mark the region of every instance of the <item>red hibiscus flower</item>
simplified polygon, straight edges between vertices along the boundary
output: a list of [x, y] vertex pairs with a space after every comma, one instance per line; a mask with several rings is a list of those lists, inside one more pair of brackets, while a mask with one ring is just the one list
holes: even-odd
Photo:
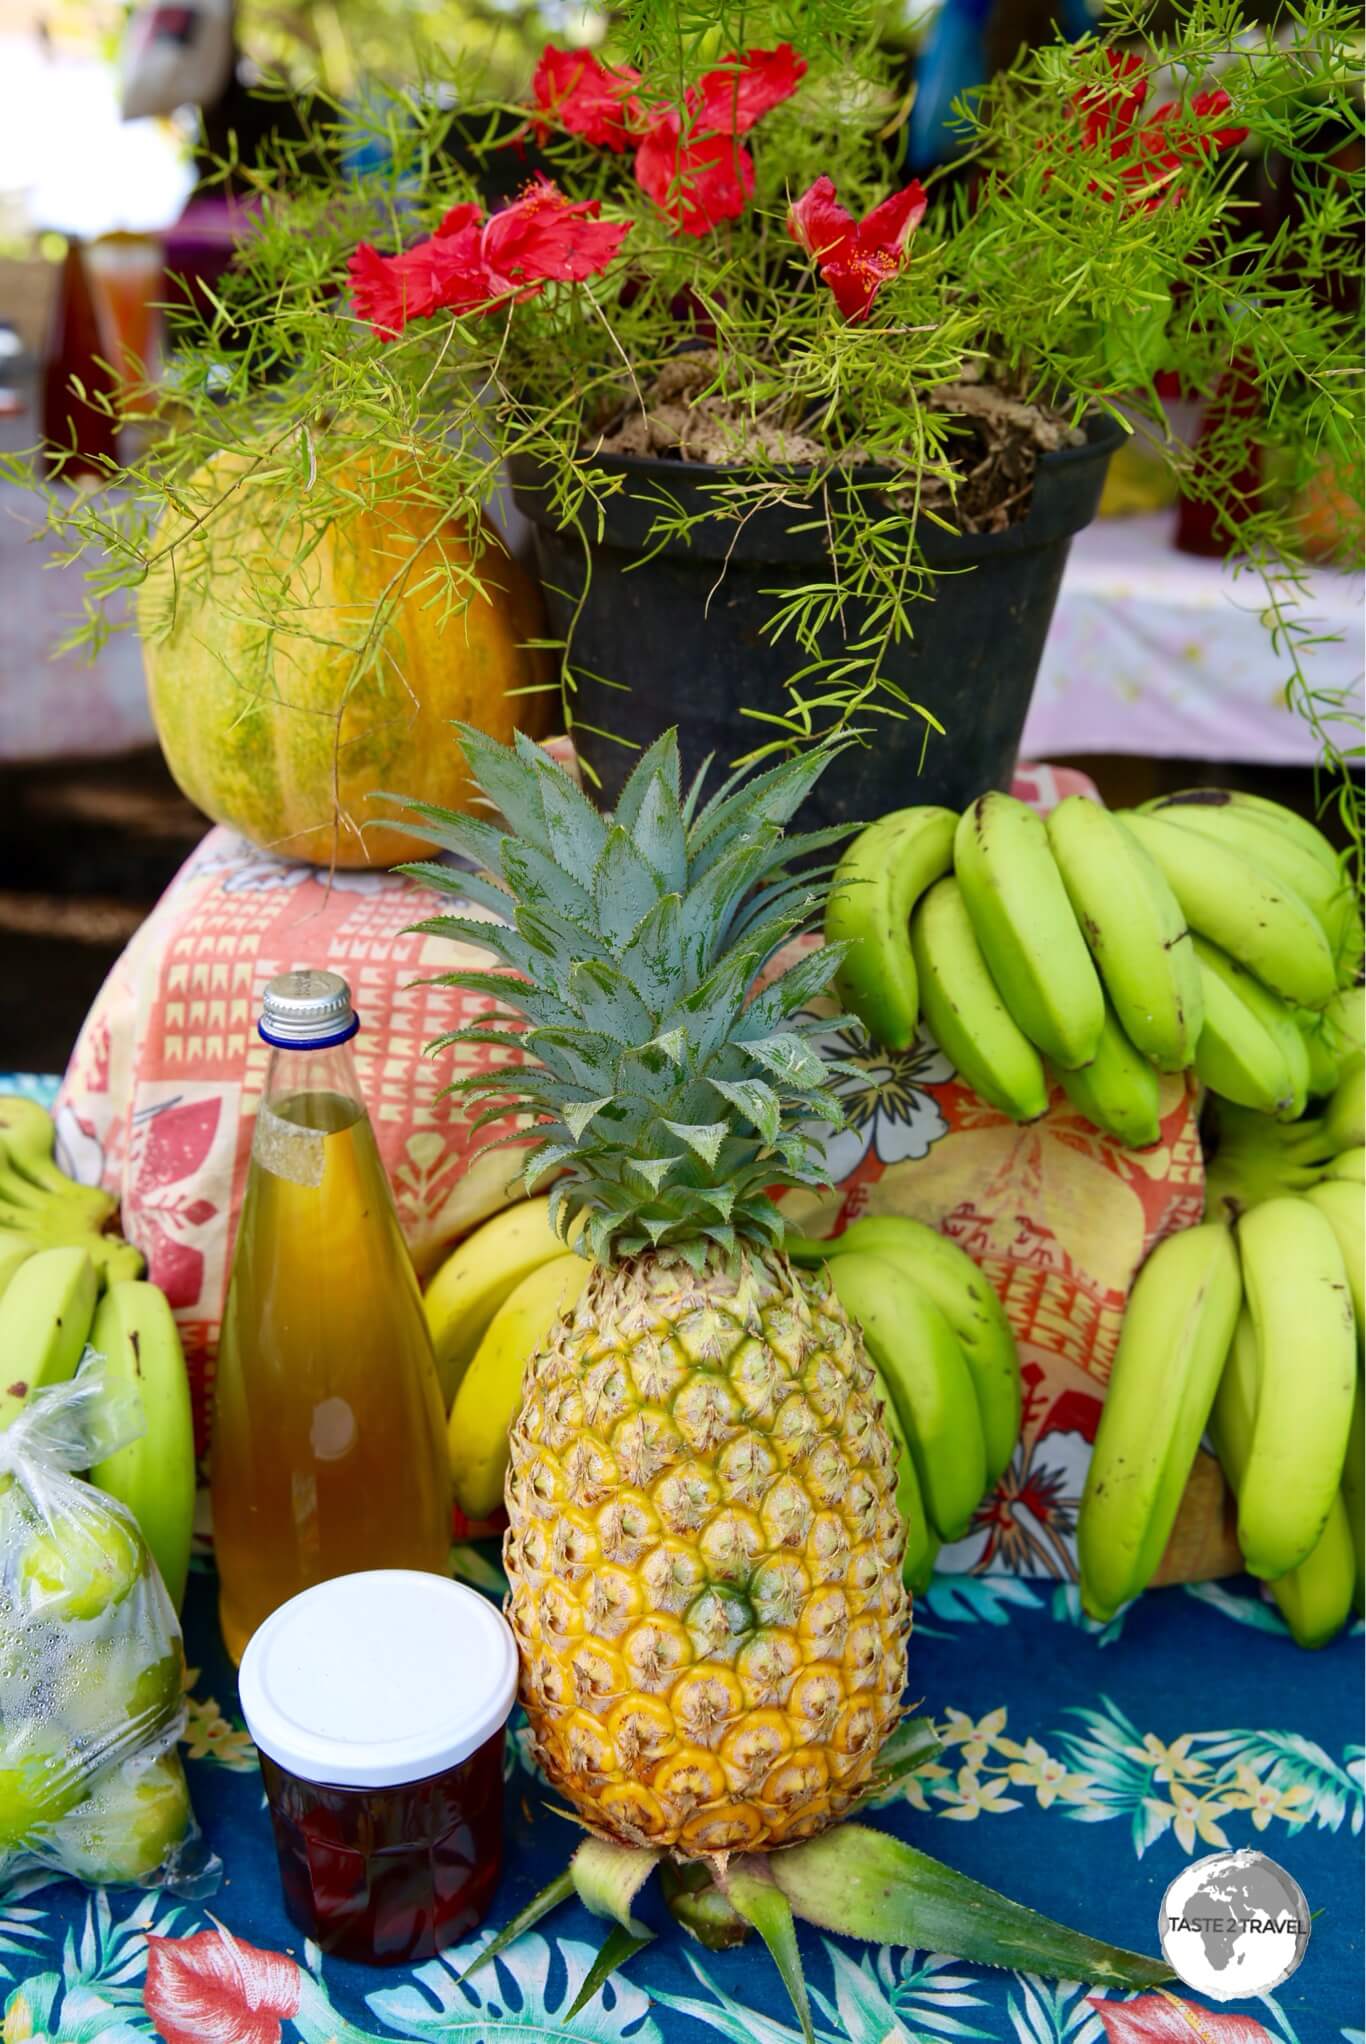
[[[1223, 89], [1196, 93], [1186, 105], [1178, 101], [1162, 103], [1145, 122], [1142, 118], [1148, 87], [1139, 55], [1105, 51], [1115, 87], [1089, 86], [1074, 95], [1073, 106], [1081, 121], [1083, 148], [1104, 151], [1117, 171], [1119, 184], [1133, 202], [1151, 210], [1166, 203], [1178, 204], [1182, 195], [1178, 174], [1184, 162], [1236, 146], [1247, 137], [1246, 127], [1210, 125], [1229, 110], [1232, 101]], [[1109, 201], [1115, 194], [1096, 180], [1088, 187]]]
[[919, 182], [914, 180], [879, 204], [858, 224], [838, 201], [832, 180], [823, 174], [789, 209], [788, 231], [816, 262], [820, 275], [831, 288], [842, 316], [852, 324], [864, 321], [880, 288], [900, 269], [911, 234], [924, 216], [928, 199]]
[[1090, 2005], [1096, 2009], [1106, 2032], [1107, 2044], [1192, 2044], [1195, 2039], [1207, 2039], [1209, 2044], [1272, 2044], [1271, 2034], [1263, 2024], [1250, 2016], [1211, 2010], [1181, 2001], [1175, 1995], [1145, 1994], [1125, 2003], [1113, 2003], [1090, 1996]]
[[753, 158], [738, 140], [770, 109], [794, 94], [808, 67], [788, 43], [771, 50], [753, 49], [706, 74], [686, 92], [684, 113], [672, 106], [660, 106], [649, 118], [635, 156], [635, 175], [643, 191], [687, 233], [698, 236], [742, 213], [755, 184]]
[[[587, 50], [567, 51], [546, 45], [533, 76], [533, 93], [537, 105], [551, 115], [564, 130], [618, 154], [627, 147], [634, 129], [639, 125], [640, 109], [632, 90], [639, 81], [639, 73], [629, 67], [608, 68]], [[538, 131], [544, 137], [546, 123], [537, 123]]]
[[301, 2003], [302, 1979], [298, 1965], [282, 1953], [259, 1949], [216, 1927], [180, 1939], [148, 1934], [148, 1963], [143, 2004], [164, 2044], [280, 2044], [282, 2020], [294, 2017]]
[[432, 237], [395, 256], [383, 256], [367, 243], [354, 250], [348, 265], [354, 311], [383, 339], [398, 336], [408, 321], [442, 310], [488, 312], [504, 302], [536, 296], [545, 281], [581, 281], [604, 270], [617, 253], [630, 225], [600, 221], [599, 201], [571, 202], [548, 178], [534, 178], [520, 198], [485, 221], [478, 205], [465, 202], [448, 211]]

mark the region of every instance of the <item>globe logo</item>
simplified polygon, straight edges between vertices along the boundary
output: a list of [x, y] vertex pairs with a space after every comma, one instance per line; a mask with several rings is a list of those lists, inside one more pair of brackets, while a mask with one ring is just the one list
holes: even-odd
[[1164, 1956], [1175, 1973], [1191, 1989], [1219, 2001], [1264, 1995], [1296, 1971], [1307, 1949], [1311, 1929], [1307, 1902], [1295, 1879], [1265, 1854], [1250, 1849], [1213, 1853], [1182, 1870], [1166, 1890], [1159, 1919], [1159, 1936]]

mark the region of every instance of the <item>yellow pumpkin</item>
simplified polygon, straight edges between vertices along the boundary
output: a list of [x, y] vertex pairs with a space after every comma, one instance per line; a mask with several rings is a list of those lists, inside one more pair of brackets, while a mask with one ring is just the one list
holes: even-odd
[[137, 605], [152, 714], [170, 772], [195, 805], [271, 852], [340, 867], [384, 866], [431, 852], [423, 840], [378, 820], [395, 815], [394, 804], [372, 799], [386, 790], [455, 809], [468, 807], [471, 791], [450, 722], [464, 719], [506, 743], [517, 727], [537, 737], [548, 727], [552, 695], [518, 693], [548, 680], [548, 657], [526, 645], [545, 633], [538, 590], [507, 552], [493, 527], [449, 518], [407, 458], [342, 460], [309, 492], [283, 486], [280, 465], [225, 450], [195, 474], [161, 522]]

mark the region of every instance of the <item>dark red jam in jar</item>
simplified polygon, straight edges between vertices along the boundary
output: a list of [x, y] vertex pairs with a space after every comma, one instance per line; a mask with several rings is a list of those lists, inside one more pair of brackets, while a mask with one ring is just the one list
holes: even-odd
[[512, 1632], [494, 1606], [475, 1592], [435, 1575], [385, 1570], [338, 1578], [305, 1591], [274, 1612], [250, 1640], [240, 1668], [242, 1709], [260, 1754], [286, 1905], [292, 1920], [327, 1953], [380, 1965], [424, 1958], [469, 1935], [492, 1902], [501, 1862], [504, 1726], [515, 1695], [517, 1664]]

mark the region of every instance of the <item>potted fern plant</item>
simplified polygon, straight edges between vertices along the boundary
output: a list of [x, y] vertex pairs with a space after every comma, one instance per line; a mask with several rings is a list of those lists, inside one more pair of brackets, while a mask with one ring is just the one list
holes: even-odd
[[[1125, 11], [1087, 40], [1033, 50], [961, 110], [963, 151], [951, 172], [918, 185], [901, 174], [907, 98], [871, 0], [689, 9], [631, 0], [599, 49], [546, 47], [519, 103], [425, 85], [373, 100], [366, 179], [331, 170], [327, 125], [257, 174], [254, 225], [210, 314], [179, 326], [158, 436], [119, 480], [117, 510], [97, 497], [65, 516], [75, 549], [93, 548], [102, 586], [158, 575], [163, 595], [187, 523], [200, 554], [237, 519], [243, 490], [271, 490], [273, 531], [382, 506], [416, 472], [435, 524], [463, 514], [469, 543], [385, 580], [386, 601], [418, 604], [455, 634], [501, 544], [475, 517], [510, 482], [535, 539], [556, 666], [557, 711], [607, 804], [660, 727], [677, 722], [685, 760], [759, 758], [842, 727], [862, 732], [823, 780], [812, 821], [863, 818], [912, 799], [959, 804], [1010, 775], [1071, 536], [1094, 516], [1109, 452], [1132, 431], [1156, 442], [1253, 574], [1286, 654], [1287, 684], [1312, 722], [1326, 712], [1298, 661], [1296, 484], [1329, 464], [1360, 488], [1355, 213], [1340, 137], [1355, 108], [1358, 22], [1337, 0], [1315, 0], [1263, 26], [1212, 0], [1183, 0], [1160, 31]], [[1210, 401], [1234, 379], [1260, 401], [1226, 406], [1194, 455], [1167, 427], [1162, 379]], [[1268, 178], [1295, 188], [1294, 223], [1263, 232], [1255, 201]], [[191, 518], [157, 523], [204, 466], [227, 481], [196, 491]], [[529, 175], [512, 202], [487, 211], [479, 192], [507, 188], [522, 150]]]

